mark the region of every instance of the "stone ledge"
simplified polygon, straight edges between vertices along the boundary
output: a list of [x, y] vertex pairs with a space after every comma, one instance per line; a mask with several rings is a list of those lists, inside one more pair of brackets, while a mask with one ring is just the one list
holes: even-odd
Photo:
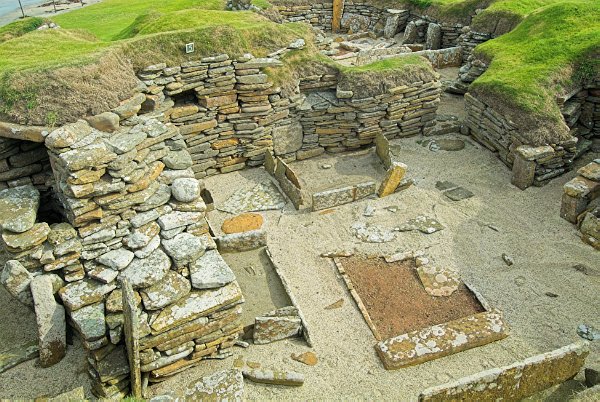
[[386, 369], [392, 370], [410, 366], [443, 357], [480, 346], [505, 338], [508, 330], [501, 313], [497, 310], [492, 310], [442, 324], [432, 326], [428, 328], [414, 331], [379, 342], [375, 348]]

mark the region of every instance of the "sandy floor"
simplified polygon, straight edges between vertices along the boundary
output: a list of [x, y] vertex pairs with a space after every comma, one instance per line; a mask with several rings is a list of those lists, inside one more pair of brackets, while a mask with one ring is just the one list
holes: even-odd
[[[345, 205], [326, 215], [296, 211], [289, 202], [283, 211], [264, 212], [269, 247], [276, 262], [285, 274], [310, 326], [315, 352], [321, 362], [311, 368], [291, 360], [290, 354], [308, 350], [303, 341], [296, 340], [238, 350], [236, 354], [269, 367], [300, 371], [306, 375], [305, 386], [291, 389], [246, 383], [246, 396], [252, 400], [277, 399], [343, 399], [354, 398], [414, 400], [423, 388], [559, 347], [580, 339], [575, 331], [580, 322], [600, 327], [597, 307], [600, 303], [600, 269], [597, 252], [580, 241], [573, 226], [559, 217], [560, 198], [563, 184], [575, 175], [574, 171], [541, 188], [531, 188], [523, 192], [510, 185], [510, 172], [494, 155], [475, 144], [459, 152], [432, 152], [417, 143], [418, 137], [398, 141], [402, 148], [401, 157], [418, 184], [405, 191], [383, 199], [376, 199]], [[396, 251], [426, 249], [434, 262], [454, 267], [495, 306], [503, 310], [512, 332], [508, 338], [496, 343], [410, 368], [392, 372], [385, 371], [374, 352], [374, 339], [331, 263], [318, 255], [340, 249], [354, 249], [363, 253], [384, 254]], [[0, 375], [0, 397], [31, 397], [68, 390], [79, 384], [87, 384], [81, 349], [77, 345], [69, 348], [68, 358], [54, 368], [41, 370], [33, 360]], [[395, 241], [382, 244], [363, 243], [351, 235], [349, 227], [359, 219], [385, 227], [392, 227], [420, 214], [435, 216], [447, 228], [430, 236], [415, 232], [400, 233]], [[34, 314], [10, 299], [4, 290], [0, 290], [0, 315], [3, 319], [0, 336], [3, 345], [35, 339]], [[221, 203], [239, 188], [250, 188], [269, 176], [260, 168], [210, 178], [206, 181], [217, 203]], [[189, 382], [217, 369], [231, 367], [233, 359], [212, 361], [152, 388], [154, 394], [186, 386]], [[476, 197], [460, 202], [452, 202], [435, 189], [435, 182], [443, 180], [452, 181], [471, 190]], [[600, 366], [600, 345], [596, 342], [588, 359], [589, 365]], [[367, 202], [376, 208], [376, 215], [366, 219], [362, 215]], [[586, 264], [593, 275], [586, 275], [573, 269], [574, 264]], [[516, 260], [513, 266], [507, 268], [501, 257], [504, 252]], [[339, 310], [323, 310], [341, 298], [346, 301]], [[396, 214], [383, 209], [391, 205], [399, 207]], [[558, 293], [558, 298], [546, 297], [545, 292]], [[588, 155], [580, 165], [599, 155]]]

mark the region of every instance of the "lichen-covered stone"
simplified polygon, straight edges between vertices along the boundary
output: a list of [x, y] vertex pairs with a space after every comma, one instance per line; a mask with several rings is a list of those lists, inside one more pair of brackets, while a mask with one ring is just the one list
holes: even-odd
[[162, 279], [170, 269], [171, 262], [168, 256], [160, 249], [156, 249], [146, 259], [134, 258], [125, 270], [121, 271], [120, 277], [127, 278], [134, 289], [143, 288], [151, 286]]
[[65, 306], [72, 311], [76, 310], [88, 305], [96, 303], [104, 299], [105, 295], [111, 292], [116, 288], [116, 284], [104, 284], [95, 280], [89, 279], [84, 279], [84, 280], [71, 283], [60, 289], [59, 294]]
[[451, 400], [472, 401], [521, 400], [551, 387], [562, 383], [576, 376], [584, 364], [589, 352], [587, 344], [580, 342], [517, 362], [508, 366], [486, 370], [445, 384], [429, 388], [420, 394], [419, 401], [438, 402]]
[[265, 369], [243, 369], [242, 372], [244, 377], [254, 382], [277, 385], [290, 386], [301, 386], [304, 382], [304, 376], [300, 373], [288, 371], [277, 371]]
[[444, 229], [444, 226], [438, 221], [436, 219], [425, 216], [417, 216], [416, 218], [408, 220], [407, 222], [399, 226], [397, 230], [401, 232], [417, 230], [425, 234], [431, 234]]
[[40, 358], [40, 363], [42, 367], [49, 367], [59, 362], [66, 355], [66, 330], [65, 311], [64, 307], [55, 301], [53, 290], [53, 281], [50, 275], [40, 275], [33, 279], [30, 286], [33, 298], [38, 330], [38, 338]]
[[102, 255], [96, 259], [96, 261], [114, 270], [121, 270], [125, 268], [130, 264], [134, 257], [134, 253], [124, 248], [120, 248], [109, 252]]
[[169, 230], [199, 222], [203, 219], [203, 214], [199, 212], [185, 212], [175, 211], [168, 214], [163, 215], [158, 219], [158, 223], [162, 230]]
[[2, 233], [2, 238], [9, 251], [18, 252], [28, 250], [43, 243], [47, 239], [50, 229], [46, 222], [34, 224], [32, 228], [22, 233], [16, 233], [3, 230]]
[[211, 289], [221, 287], [232, 282], [236, 279], [233, 272], [225, 261], [221, 256], [217, 250], [208, 250], [204, 255], [192, 263], [190, 265], [190, 277], [193, 287], [197, 289]]
[[35, 223], [40, 200], [40, 195], [38, 190], [32, 186], [19, 186], [21, 187], [11, 188], [0, 191], [0, 226], [2, 229], [17, 233], [22, 233], [31, 230]]
[[417, 267], [417, 273], [420, 280], [424, 287], [426, 292], [433, 296], [439, 297], [440, 296], [449, 296], [457, 290], [460, 284], [460, 279], [458, 274], [456, 271], [446, 268], [437, 267], [429, 264]]
[[173, 180], [172, 187], [172, 194], [174, 198], [178, 201], [183, 202], [191, 202], [198, 199], [200, 196], [201, 187], [199, 181], [193, 178], [178, 178]]
[[97, 303], [83, 307], [76, 311], [71, 312], [71, 320], [78, 331], [85, 340], [92, 341], [102, 338], [106, 335], [105, 308], [104, 303]]
[[29, 343], [10, 348], [1, 352], [0, 353], [0, 373], [10, 369], [24, 362], [32, 359], [38, 356], [38, 345], [37, 340]]
[[415, 365], [483, 345], [507, 337], [507, 328], [500, 312], [494, 310], [490, 312], [484, 312], [449, 322], [410, 332], [379, 342], [376, 346], [376, 350], [383, 363], [384, 367], [389, 370]]
[[169, 271], [162, 280], [151, 286], [140, 291], [144, 306], [148, 310], [159, 310], [175, 302], [188, 294], [191, 289], [190, 281], [174, 271]]
[[240, 233], [249, 231], [253, 230], [257, 230], [261, 228], [264, 221], [262, 215], [255, 213], [245, 213], [225, 220], [222, 225], [221, 230], [226, 234]]
[[2, 273], [0, 275], [0, 282], [12, 296], [18, 299], [22, 303], [29, 306], [33, 305], [32, 296], [30, 290], [30, 284], [33, 276], [18, 260], [10, 260], [5, 263]]
[[183, 266], [194, 262], [204, 254], [205, 250], [204, 242], [200, 238], [189, 233], [180, 233], [173, 238], [168, 240], [163, 238], [162, 244], [166, 252], [173, 260], [177, 267], [183, 267]]
[[251, 250], [265, 246], [267, 243], [267, 232], [261, 229], [259, 230], [247, 231], [247, 232], [224, 235], [217, 238], [218, 248], [221, 252], [239, 252]]
[[242, 294], [237, 282], [233, 282], [225, 286], [217, 289], [215, 289], [193, 292], [177, 302], [168, 306], [162, 311], [158, 315], [151, 325], [153, 334], [161, 333], [186, 322], [210, 313], [221, 307], [235, 303], [242, 299]]
[[184, 392], [184, 398], [187, 400], [193, 400], [238, 401], [242, 401], [244, 394], [244, 385], [242, 373], [238, 370], [233, 369], [217, 372], [205, 377], [198, 381], [189, 385]]
[[255, 344], [266, 344], [292, 337], [298, 336], [302, 329], [302, 322], [300, 318], [297, 314], [297, 309], [292, 307], [279, 309], [260, 317], [256, 317], [254, 328], [253, 339]]

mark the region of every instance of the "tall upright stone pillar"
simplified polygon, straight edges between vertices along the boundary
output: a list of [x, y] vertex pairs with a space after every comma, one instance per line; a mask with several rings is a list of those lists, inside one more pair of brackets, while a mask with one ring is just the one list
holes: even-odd
[[125, 340], [130, 368], [130, 378], [131, 394], [136, 398], [142, 398], [141, 371], [140, 364], [139, 345], [140, 329], [139, 318], [137, 310], [137, 304], [132, 287], [127, 278], [123, 278], [121, 282], [124, 324], [123, 325]]
[[341, 28], [341, 21], [343, 13], [344, 5], [344, 0], [333, 0], [333, 11], [332, 26], [332, 30], [335, 34], [335, 32], [339, 32]]

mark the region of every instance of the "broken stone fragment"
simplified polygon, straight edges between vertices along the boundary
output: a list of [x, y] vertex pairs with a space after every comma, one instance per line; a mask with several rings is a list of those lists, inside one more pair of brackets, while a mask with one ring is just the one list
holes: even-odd
[[121, 271], [120, 277], [128, 279], [134, 289], [149, 287], [162, 279], [166, 274], [170, 268], [171, 262], [168, 256], [161, 249], [155, 249], [147, 258], [143, 259], [135, 257], [125, 270]]
[[205, 251], [204, 243], [200, 238], [189, 233], [180, 233], [172, 239], [163, 239], [162, 244], [166, 252], [173, 260], [177, 267], [182, 267], [195, 261], [203, 255]]
[[48, 275], [40, 275], [33, 279], [30, 286], [33, 298], [38, 330], [38, 339], [40, 358], [40, 363], [42, 367], [49, 367], [59, 362], [65, 356], [66, 350], [66, 330], [65, 311], [64, 307], [57, 303], [54, 297], [53, 286], [53, 279]]
[[2, 272], [0, 276], [0, 282], [12, 296], [16, 298], [22, 303], [29, 306], [33, 306], [33, 301], [30, 289], [30, 284], [33, 276], [18, 260], [8, 260], [5, 264]]
[[163, 215], [158, 219], [158, 223], [162, 230], [169, 230], [199, 222], [203, 219], [203, 214], [198, 212], [183, 212], [175, 211], [168, 214]]
[[22, 186], [11, 188], [0, 191], [0, 227], [4, 230], [16, 233], [23, 233], [33, 228], [37, 215], [40, 199], [39, 191], [34, 186]]
[[379, 189], [378, 194], [380, 198], [387, 196], [394, 193], [402, 180], [405, 174], [408, 167], [404, 164], [400, 162], [396, 161], [392, 161], [391, 164], [386, 173], [386, 176], [382, 182]]
[[412, 219], [401, 225], [396, 229], [401, 232], [417, 230], [425, 234], [431, 234], [444, 229], [444, 226], [438, 221], [436, 219], [424, 216], [417, 216], [416, 218]]
[[255, 319], [253, 338], [255, 344], [266, 344], [285, 339], [298, 336], [302, 329], [302, 322], [295, 307], [290, 306], [276, 310]]
[[318, 363], [318, 359], [315, 353], [311, 352], [304, 352], [306, 353], [298, 354], [292, 354], [291, 357], [294, 360], [302, 363], [306, 365], [313, 366], [317, 364]]
[[236, 278], [233, 272], [217, 250], [208, 250], [199, 258], [191, 263], [189, 269], [192, 286], [197, 289], [209, 289], [221, 287], [233, 282]]
[[243, 369], [242, 373], [244, 377], [254, 382], [268, 384], [290, 386], [301, 386], [304, 382], [304, 376], [300, 373], [284, 371], [276, 371], [265, 369]]
[[239, 252], [251, 250], [265, 246], [267, 243], [267, 232], [259, 228], [259, 230], [254, 230], [241, 233], [228, 234], [217, 238], [218, 249], [222, 252]]
[[[168, 400], [182, 399], [200, 401], [208, 400], [223, 401], [239, 401], [243, 400], [244, 392], [244, 383], [242, 374], [240, 370], [231, 369], [223, 371], [216, 372], [197, 381], [190, 383], [184, 392], [183, 398], [179, 398], [175, 395], [167, 396]], [[152, 399], [152, 401], [164, 401], [163, 396]]]
[[83, 139], [92, 133], [92, 129], [86, 121], [82, 120], [78, 120], [77, 122], [65, 125], [54, 130], [46, 137], [45, 142], [46, 146], [53, 149], [67, 148]]
[[47, 237], [48, 242], [54, 246], [58, 246], [60, 244], [77, 237], [77, 233], [75, 229], [71, 225], [67, 223], [59, 223], [57, 224], [53, 224], [50, 226], [51, 230]]

